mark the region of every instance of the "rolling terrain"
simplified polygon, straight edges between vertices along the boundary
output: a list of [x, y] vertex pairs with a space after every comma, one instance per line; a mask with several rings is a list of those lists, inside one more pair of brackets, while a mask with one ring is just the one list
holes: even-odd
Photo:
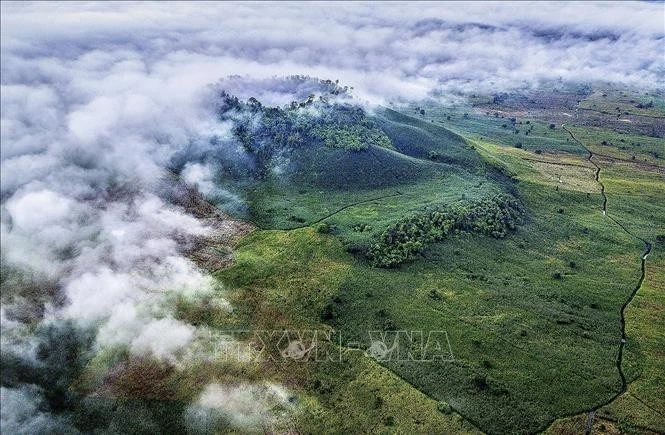
[[665, 435], [665, 1], [628, 2], [248, 2], [0, 2], [0, 434], [285, 434], [428, 434]]
[[[663, 323], [662, 311], [646, 308], [659, 306], [657, 267], [665, 222], [663, 162], [657, 151], [663, 144], [663, 138], [586, 126], [586, 120], [568, 116], [563, 126], [551, 112], [560, 108], [534, 108], [534, 117], [523, 107], [518, 118], [505, 106], [498, 117], [477, 107], [445, 108], [420, 104], [426, 114], [388, 109], [377, 113], [377, 123], [390, 139], [394, 149], [372, 147], [343, 156], [337, 150], [315, 149], [297, 156], [298, 175], [290, 181], [270, 181], [254, 190], [252, 208], [261, 228], [238, 245], [235, 264], [217, 276], [241, 298], [256, 301], [251, 322], [266, 327], [333, 328], [345, 347], [367, 342], [367, 330], [446, 330], [454, 359], [443, 361], [379, 361], [380, 367], [437, 403], [443, 404], [472, 425], [458, 430], [477, 429], [489, 433], [557, 431], [557, 418], [593, 411], [592, 425], [604, 421], [655, 433], [663, 432], [659, 347], [663, 343], [662, 328], [640, 327], [647, 322]], [[463, 232], [424, 247], [415, 258], [394, 269], [373, 268], [361, 254], [390, 224], [433, 203], [454, 204], [499, 191], [514, 194], [525, 207], [524, 221], [514, 233], [500, 239]], [[313, 373], [293, 386], [310, 394], [313, 406], [328, 419], [347, 417], [349, 426], [378, 432], [373, 415], [351, 413], [334, 398], [350, 386], [334, 377], [318, 378], [332, 371], [340, 376], [351, 366], [368, 364], [366, 354], [344, 362], [346, 368], [316, 364]], [[409, 431], [410, 416], [377, 405], [386, 429]], [[529, 134], [504, 132], [506, 123]], [[384, 393], [379, 389], [374, 400], [383, 404]], [[325, 422], [309, 430], [325, 431]], [[419, 180], [405, 175], [415, 169]], [[640, 157], [626, 157], [634, 148]]]
[[[192, 431], [206, 433], [657, 433], [665, 433], [664, 317], [665, 177], [660, 95], [648, 109], [618, 116], [584, 109], [601, 98], [643, 101], [626, 89], [599, 97], [596, 90], [583, 88], [522, 95], [472, 97], [456, 106], [428, 101], [408, 106], [361, 109], [329, 81], [323, 82], [329, 94], [274, 108], [221, 93], [217, 122], [234, 125], [232, 145], [213, 135], [202, 152], [190, 149], [175, 155], [157, 185], [162, 198], [182, 209], [213, 231], [204, 234], [173, 235], [184, 255], [213, 278], [210, 292], [199, 298], [174, 290], [163, 293], [160, 303], [148, 308], [163, 322], [191, 325], [197, 332], [192, 345], [175, 360], [136, 357], [127, 345], [116, 344], [96, 353], [92, 331], [72, 323], [34, 327], [39, 343], [38, 366], [19, 355], [3, 354], [3, 385], [14, 386], [37, 378], [36, 387], [50, 392], [46, 402], [75, 426], [90, 431], [109, 426], [120, 432]], [[40, 305], [36, 284], [13, 269], [3, 269], [3, 296]], [[226, 193], [206, 196], [186, 181], [189, 160], [215, 168], [214, 181]], [[203, 407], [210, 392], [221, 391], [235, 414], [215, 414]], [[121, 185], [111, 194], [132, 197], [131, 187]], [[32, 319], [40, 313], [17, 311], [8, 314]], [[648, 115], [648, 122], [623, 122]]]

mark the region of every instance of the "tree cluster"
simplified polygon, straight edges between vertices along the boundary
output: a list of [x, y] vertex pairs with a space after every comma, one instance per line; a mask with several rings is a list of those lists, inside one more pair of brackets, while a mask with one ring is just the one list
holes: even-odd
[[218, 106], [218, 116], [221, 121], [232, 121], [234, 125], [233, 134], [247, 152], [255, 156], [259, 168], [268, 169], [273, 158], [283, 153], [299, 148], [320, 145], [354, 151], [360, 151], [370, 146], [393, 147], [390, 139], [366, 114], [362, 108], [345, 102], [330, 101], [330, 95], [336, 95], [340, 92], [345, 92], [345, 88], [340, 88], [331, 82], [332, 94], [310, 95], [307, 100], [299, 102], [294, 101], [283, 107], [270, 107], [262, 105], [256, 98], [250, 98], [245, 102], [225, 92], [220, 93], [221, 100]]
[[497, 238], [503, 238], [520, 223], [523, 212], [521, 204], [514, 198], [504, 193], [465, 204], [443, 205], [428, 208], [398, 221], [393, 224], [380, 236], [378, 241], [372, 244], [365, 254], [373, 266], [391, 268], [396, 267], [420, 253], [428, 245], [435, 242], [441, 241], [453, 232], [466, 232], [485, 235]]

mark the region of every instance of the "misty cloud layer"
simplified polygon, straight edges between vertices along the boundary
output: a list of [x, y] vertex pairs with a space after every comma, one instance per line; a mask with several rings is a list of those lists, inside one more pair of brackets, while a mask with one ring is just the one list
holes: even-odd
[[[203, 332], [175, 318], [166, 300], [173, 295], [193, 299], [224, 292], [186, 256], [187, 244], [214, 231], [164, 197], [160, 189], [167, 167], [177, 158], [185, 181], [209, 198], [221, 198], [241, 209], [242, 198], [214, 182], [214, 167], [202, 159], [215, 137], [216, 153], [243, 159], [230, 134], [231, 125], [215, 121], [215, 89], [224, 88], [244, 99], [253, 96], [272, 104], [284, 104], [313, 92], [308, 82], [297, 85], [273, 77], [300, 74], [332, 79], [354, 87], [354, 95], [374, 103], [423, 98], [434, 92], [509, 89], [555, 80], [591, 82], [601, 80], [647, 88], [661, 86], [665, 73], [663, 5], [647, 3], [456, 3], [250, 3], [76, 3], [3, 3], [1, 28], [2, 158], [0, 169], [2, 264], [12, 275], [3, 287], [2, 326], [3, 349], [32, 358], [35, 345], [27, 325], [71, 320], [96, 331], [95, 349], [124, 345], [133, 354], [175, 363]], [[2, 423], [28, 428], [64, 424], [39, 408], [40, 389], [29, 385], [2, 390]], [[250, 402], [258, 387], [249, 386], [242, 392], [216, 385], [203, 392], [200, 401], [213, 409]], [[252, 421], [251, 406], [239, 414], [243, 421]]]
[[11, 82], [42, 81], [44, 75], [66, 75], [63, 63], [88, 72], [123, 69], [130, 78], [162, 76], [171, 93], [184, 96], [203, 84], [234, 74], [264, 77], [303, 74], [340, 80], [356, 88], [358, 95], [375, 100], [402, 97], [421, 97], [437, 87], [465, 86], [510, 87], [556, 79], [589, 81], [604, 80], [644, 86], [654, 85], [665, 72], [663, 5], [648, 3], [486, 3], [438, 3], [342, 4], [337, 3], [293, 4], [280, 2], [272, 4], [141, 4], [121, 3], [98, 5], [3, 5], [3, 52], [13, 55], [3, 62], [4, 79]]

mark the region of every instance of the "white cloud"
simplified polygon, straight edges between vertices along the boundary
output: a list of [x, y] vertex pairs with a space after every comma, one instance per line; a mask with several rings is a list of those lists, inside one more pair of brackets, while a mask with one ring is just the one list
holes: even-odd
[[175, 361], [178, 352], [183, 350], [194, 338], [195, 328], [180, 321], [169, 318], [166, 318], [153, 321], [143, 328], [139, 336], [134, 339], [131, 344], [131, 350], [134, 354], [151, 356], [161, 359]]
[[[170, 97], [189, 94], [202, 84], [233, 73], [264, 78], [274, 75], [303, 74], [337, 78], [356, 87], [359, 95], [376, 100], [388, 97], [418, 97], [437, 86], [445, 86], [456, 80], [472, 78], [477, 85], [492, 79], [499, 86], [519, 85], [522, 80], [533, 81], [552, 79], [613, 80], [652, 87], [664, 69], [663, 50], [663, 4], [627, 2], [509, 3], [502, 2], [394, 3], [294, 3], [287, 6], [281, 3], [153, 4], [123, 4], [59, 5], [56, 12], [50, 5], [4, 5], [3, 49], [12, 53], [51, 54], [66, 41], [76, 43], [60, 55], [69, 61], [69, 67], [93, 72], [107, 71], [111, 79], [81, 80], [80, 87], [111, 88], [136, 87], [148, 75], [161, 78], [161, 85], [168, 86]], [[111, 78], [122, 71], [126, 77], [123, 85]]]
[[34, 191], [19, 197], [12, 197], [6, 206], [12, 219], [12, 223], [21, 231], [31, 232], [38, 231], [46, 226], [56, 225], [64, 221], [70, 217], [71, 210], [73, 207], [73, 201], [52, 191], [46, 190]]
[[216, 189], [213, 178], [214, 176], [212, 168], [209, 166], [198, 163], [187, 163], [183, 169], [181, 176], [185, 182], [197, 188], [197, 190], [204, 195], [208, 196], [214, 193]]
[[[99, 326], [98, 346], [127, 345], [134, 352], [172, 360], [197, 339], [195, 328], [172, 318], [162, 301], [173, 292], [187, 298], [210, 297], [215, 283], [184, 255], [188, 242], [210, 231], [191, 216], [158, 195], [165, 169], [176, 155], [182, 160], [184, 180], [233, 209], [243, 209], [243, 200], [213, 183], [213, 166], [198, 158], [210, 152], [228, 159], [243, 159], [242, 150], [230, 140], [230, 125], [215, 122], [213, 85], [222, 77], [241, 74], [220, 84], [244, 98], [254, 96], [274, 105], [310, 94], [312, 83], [277, 80], [272, 77], [300, 74], [336, 79], [355, 88], [356, 95], [373, 102], [424, 97], [434, 90], [512, 88], [557, 79], [584, 81], [607, 80], [645, 88], [660, 87], [665, 73], [663, 3], [477, 3], [171, 3], [102, 2], [97, 3], [1, 2], [0, 35], [1, 62], [0, 183], [1, 204], [0, 239], [3, 263], [54, 283], [67, 297], [66, 303], [48, 306], [47, 318], [73, 318]], [[264, 391], [251, 386], [227, 390], [220, 386], [201, 397], [203, 402], [220, 409], [234, 408], [251, 421], [252, 398]], [[3, 306], [3, 338], [31, 346], [31, 339], [14, 319], [7, 319]], [[4, 403], [24, 393], [3, 389], [3, 425], [6, 418]], [[219, 139], [213, 150], [209, 144], [212, 137]], [[219, 307], [230, 308], [217, 295]], [[43, 415], [32, 408], [36, 421]]]
[[284, 418], [290, 407], [288, 391], [282, 387], [273, 383], [255, 384], [242, 383], [238, 385], [225, 385], [217, 383], [212, 383], [207, 385], [196, 403], [188, 409], [188, 419], [190, 426], [201, 432], [217, 432], [222, 423], [238, 429], [255, 431], [260, 430], [264, 427], [269, 427], [281, 418]]

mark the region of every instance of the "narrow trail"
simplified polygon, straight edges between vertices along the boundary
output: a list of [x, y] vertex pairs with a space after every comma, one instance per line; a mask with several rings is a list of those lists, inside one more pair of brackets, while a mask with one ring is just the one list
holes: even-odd
[[596, 169], [594, 177], [595, 181], [600, 185], [601, 189], [601, 194], [603, 198], [602, 211], [605, 216], [607, 212], [607, 197], [605, 193], [605, 188], [604, 184], [600, 180], [600, 174], [601, 170], [600, 166], [593, 161], [594, 153], [572, 134], [573, 133], [562, 124], [562, 128], [570, 135], [572, 139], [582, 147], [588, 154], [587, 161], [589, 161]]
[[601, 194], [603, 198], [602, 213], [607, 217], [627, 234], [641, 241], [644, 245], [644, 250], [641, 256], [641, 272], [639, 280], [626, 300], [621, 307], [620, 312], [620, 339], [615, 364], [621, 380], [621, 389], [612, 397], [607, 401], [588, 412], [585, 435], [590, 434], [592, 430], [593, 420], [596, 411], [612, 402], [627, 391], [628, 384], [622, 367], [624, 347], [627, 341], [626, 328], [625, 312], [628, 306], [632, 301], [641, 287], [646, 275], [646, 260], [652, 249], [652, 244], [645, 239], [633, 233], [617, 219], [607, 214], [607, 198], [604, 185], [600, 180], [600, 174], [601, 170], [600, 166], [593, 161], [594, 153], [572, 134], [573, 133], [562, 124], [562, 127], [571, 137], [576, 142], [589, 154], [587, 160], [597, 168], [595, 174], [595, 180], [601, 187]]
[[592, 169], [588, 166], [579, 164], [571, 163], [555, 162], [539, 159], [524, 157], [520, 159], [527, 161], [531, 161], [541, 163], [554, 165], [559, 166], [563, 166], [578, 167], [588, 169]]
[[656, 119], [665, 119], [665, 116], [658, 115], [642, 114], [631, 112], [626, 113], [622, 112], [620, 113], [605, 111], [597, 109], [581, 107], [577, 106], [576, 109], [577, 110], [587, 111], [594, 112], [606, 115], [614, 116], [618, 115], [625, 116], [629, 116], [649, 118]]
[[285, 229], [283, 231], [290, 231], [299, 229], [311, 226], [319, 223], [349, 208], [359, 205], [387, 198], [399, 196], [403, 195], [401, 191], [396, 191], [396, 193], [373, 198], [349, 204], [346, 205], [312, 222], [302, 224], [302, 225]]
[[[649, 434], [652, 433], [660, 435], [665, 435], [665, 433], [657, 429], [644, 426], [635, 423], [631, 425], [635, 429], [640, 429], [644, 431]], [[615, 424], [619, 424], [621, 422], [615, 418], [605, 415], [603, 416], [598, 416], [596, 417], [598, 420], [610, 422]]]
[[656, 414], [664, 418], [665, 418], [665, 414], [664, 414], [660, 411], [654, 408], [639, 397], [629, 392], [630, 393], [626, 393], [639, 402], [647, 408]]
[[603, 154], [596, 152], [594, 156], [602, 157], [611, 160], [635, 164], [652, 168], [659, 170], [665, 170], [665, 166], [662, 166], [654, 163], [644, 162], [646, 161], [635, 160], [624, 158]]

